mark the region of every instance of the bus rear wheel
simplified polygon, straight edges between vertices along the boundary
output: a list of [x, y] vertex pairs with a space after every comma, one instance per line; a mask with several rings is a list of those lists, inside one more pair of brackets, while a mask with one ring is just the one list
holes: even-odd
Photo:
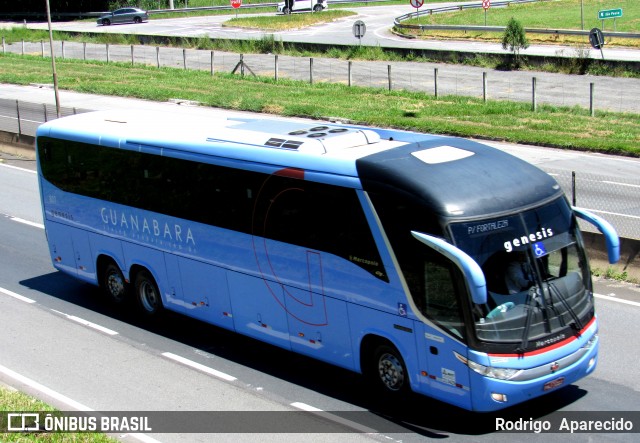
[[153, 276], [146, 270], [141, 270], [136, 274], [134, 286], [135, 290], [136, 300], [141, 311], [146, 317], [157, 317], [162, 312], [163, 308], [160, 292]]
[[403, 360], [400, 354], [395, 347], [387, 345], [380, 345], [376, 350], [374, 354], [372, 371], [378, 384], [387, 392], [392, 393], [399, 393], [407, 390], [409, 384], [406, 368]]

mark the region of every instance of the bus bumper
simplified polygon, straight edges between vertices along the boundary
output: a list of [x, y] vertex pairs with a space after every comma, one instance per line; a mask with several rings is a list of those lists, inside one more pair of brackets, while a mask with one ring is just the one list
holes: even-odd
[[592, 373], [596, 369], [599, 344], [598, 336], [594, 333], [578, 352], [584, 353], [579, 359], [570, 365], [553, 372], [554, 362], [548, 364], [548, 374], [543, 376], [524, 381], [501, 380], [482, 376], [478, 374], [471, 374], [472, 409], [476, 411], [487, 412], [500, 410], [541, 396], [560, 389], [571, 384]]

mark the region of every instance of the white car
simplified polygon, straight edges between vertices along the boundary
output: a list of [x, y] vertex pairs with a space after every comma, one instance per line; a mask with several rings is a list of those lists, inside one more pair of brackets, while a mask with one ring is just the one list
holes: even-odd
[[323, 10], [328, 8], [328, 0], [287, 0], [287, 1], [278, 3], [277, 8], [277, 13], [290, 14], [291, 12], [304, 11], [310, 11], [319, 12]]

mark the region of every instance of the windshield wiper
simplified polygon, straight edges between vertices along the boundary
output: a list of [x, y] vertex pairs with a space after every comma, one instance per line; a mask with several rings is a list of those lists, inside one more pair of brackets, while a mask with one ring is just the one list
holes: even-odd
[[533, 287], [529, 289], [525, 303], [525, 308], [527, 312], [525, 322], [522, 341], [521, 346], [514, 351], [518, 354], [524, 354], [528, 346], [529, 334], [531, 327], [532, 320], [534, 307], [532, 302], [537, 298], [537, 286], [533, 286]]
[[576, 331], [580, 331], [583, 327], [582, 323], [577, 315], [564, 296], [563, 296], [561, 291], [556, 287], [554, 283], [550, 282], [547, 282], [547, 285], [550, 289], [550, 295], [553, 293], [559, 299], [566, 310], [572, 318], [574, 322], [573, 327]]

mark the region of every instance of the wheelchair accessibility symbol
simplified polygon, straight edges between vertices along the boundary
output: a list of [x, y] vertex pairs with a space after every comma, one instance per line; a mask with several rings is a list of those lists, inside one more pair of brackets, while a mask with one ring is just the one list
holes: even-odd
[[534, 243], [533, 248], [534, 253], [536, 257], [541, 257], [547, 254], [546, 248], [542, 242], [536, 242], [538, 243]]

